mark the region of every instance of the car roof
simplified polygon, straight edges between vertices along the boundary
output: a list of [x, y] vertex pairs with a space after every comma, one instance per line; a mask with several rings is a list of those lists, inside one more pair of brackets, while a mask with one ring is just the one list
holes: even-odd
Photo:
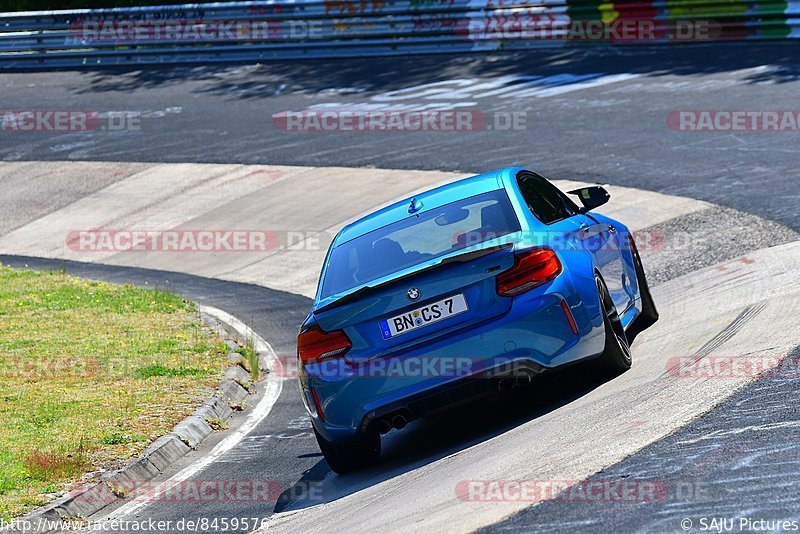
[[512, 178], [523, 169], [514, 167], [493, 171], [461, 179], [408, 197], [367, 215], [345, 226], [339, 233], [334, 241], [334, 247], [392, 223], [402, 220], [411, 216], [408, 210], [412, 199], [422, 204], [421, 209], [414, 214], [420, 214], [458, 200], [500, 189], [504, 187], [504, 181]]

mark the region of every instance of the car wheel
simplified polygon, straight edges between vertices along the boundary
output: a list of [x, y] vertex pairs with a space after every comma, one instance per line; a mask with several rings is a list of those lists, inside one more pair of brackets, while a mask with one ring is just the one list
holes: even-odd
[[339, 443], [330, 442], [324, 438], [314, 429], [315, 435], [325, 460], [334, 472], [343, 474], [367, 467], [378, 462], [381, 448], [380, 435], [376, 433], [362, 434], [358, 438]]
[[643, 265], [634, 240], [631, 235], [629, 238], [640, 295], [641, 297], [642, 311], [637, 319], [636, 328], [641, 331], [651, 326], [659, 319], [659, 315], [650, 292]]
[[596, 277], [596, 281], [605, 328], [605, 344], [603, 352], [598, 362], [603, 370], [615, 374], [626, 371], [631, 367], [632, 359], [628, 340], [615, 305], [604, 283], [601, 278]]

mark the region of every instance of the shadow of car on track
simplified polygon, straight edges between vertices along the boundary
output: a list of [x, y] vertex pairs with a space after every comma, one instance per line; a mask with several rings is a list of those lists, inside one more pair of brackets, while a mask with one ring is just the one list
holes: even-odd
[[571, 403], [613, 378], [603, 374], [589, 361], [536, 377], [529, 385], [517, 387], [510, 392], [493, 394], [434, 417], [415, 420], [401, 431], [393, 430], [383, 436], [380, 463], [370, 468], [345, 475], [335, 475], [323, 459], [305, 473], [298, 481], [279, 496], [274, 509], [275, 513], [301, 509], [336, 500], [486, 441]]

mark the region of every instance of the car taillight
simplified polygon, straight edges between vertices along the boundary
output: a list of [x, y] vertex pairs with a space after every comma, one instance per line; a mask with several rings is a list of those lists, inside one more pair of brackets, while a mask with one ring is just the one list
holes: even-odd
[[554, 251], [546, 248], [540, 248], [516, 254], [514, 267], [497, 276], [497, 294], [504, 296], [515, 296], [545, 283], [557, 277], [562, 271], [562, 265]]
[[343, 330], [338, 330], [330, 332], [325, 332], [315, 325], [299, 334], [297, 342], [298, 357], [302, 363], [308, 363], [343, 354], [347, 352], [353, 345]]

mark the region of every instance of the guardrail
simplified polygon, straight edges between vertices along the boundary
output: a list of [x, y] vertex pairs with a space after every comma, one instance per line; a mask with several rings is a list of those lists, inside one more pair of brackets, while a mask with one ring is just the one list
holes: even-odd
[[507, 50], [601, 43], [629, 44], [800, 37], [800, 3], [770, 0], [627, 0], [610, 3], [598, 0], [279, 0], [264, 2], [242, 2], [63, 11], [0, 13], [0, 68], [99, 67], [121, 65], [227, 62], [257, 62], [262, 60], [428, 54]]

